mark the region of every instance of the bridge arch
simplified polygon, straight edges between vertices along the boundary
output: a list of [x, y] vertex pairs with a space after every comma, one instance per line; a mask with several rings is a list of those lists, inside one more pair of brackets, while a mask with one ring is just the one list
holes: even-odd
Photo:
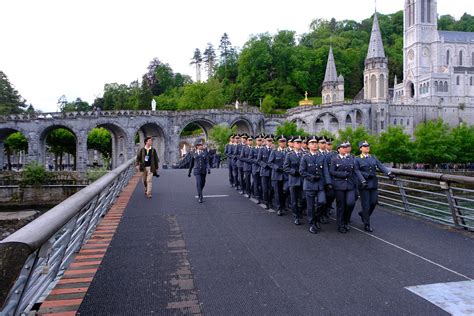
[[133, 135], [135, 138], [138, 133], [138, 143], [135, 143], [135, 151], [137, 151], [144, 146], [144, 142], [145, 138], [149, 136], [153, 137], [153, 146], [157, 151], [158, 156], [161, 164], [165, 163], [165, 155], [167, 151], [167, 142], [166, 138], [167, 134], [165, 134], [164, 130], [161, 125], [160, 125], [155, 122], [144, 122], [138, 128]]
[[[46, 166], [50, 165], [54, 165], [50, 155], [48, 153], [47, 147], [46, 140], [49, 134], [53, 131], [59, 129], [64, 129], [70, 132], [74, 136], [75, 142], [75, 148], [74, 153], [69, 153], [73, 155], [73, 161], [67, 161], [70, 166], [72, 164], [72, 170], [77, 170], [77, 161], [79, 149], [79, 143], [77, 130], [76, 132], [73, 127], [63, 123], [57, 124], [52, 124], [47, 126], [40, 131], [39, 136], [39, 142], [38, 161], [42, 164]], [[59, 161], [59, 166], [56, 165], [56, 167], [62, 168], [63, 161]], [[83, 142], [87, 142], [87, 139], [84, 139]]]
[[194, 118], [184, 122], [181, 126], [179, 133], [180, 136], [182, 132], [188, 125], [192, 124], [196, 125], [202, 129], [205, 135], [206, 139], [207, 142], [209, 135], [210, 128], [211, 130], [213, 126], [217, 125], [216, 123], [208, 119], [204, 118]]
[[314, 129], [316, 133], [320, 133], [323, 129], [324, 130], [328, 131], [334, 134], [337, 134], [339, 130], [339, 121], [335, 114], [328, 112], [324, 112], [317, 117], [314, 124]]
[[29, 138], [29, 136], [27, 132], [21, 128], [15, 127], [5, 127], [0, 129], [0, 170], [3, 170], [5, 166], [5, 161], [7, 164], [6, 166], [9, 170], [12, 166], [12, 163], [16, 163], [18, 166], [23, 165], [27, 162], [26, 159], [26, 155], [29, 150], [26, 152], [20, 152], [15, 155], [16, 161], [12, 161], [12, 153], [6, 152], [5, 147], [5, 140], [11, 135], [18, 132], [22, 134], [27, 140], [27, 146], [30, 147], [32, 143]]
[[[89, 135], [93, 128], [105, 128], [111, 135], [112, 140], [112, 144], [111, 161], [112, 169], [117, 167], [122, 164], [128, 159], [127, 154], [127, 146], [131, 141], [128, 135], [124, 129], [118, 125], [107, 121], [98, 121], [87, 130], [86, 137]], [[91, 163], [91, 161], [88, 162]]]
[[242, 133], [246, 133], [249, 135], [253, 135], [254, 133], [254, 131], [252, 127], [252, 123], [248, 120], [242, 117], [238, 117], [240, 118], [235, 119], [230, 125], [231, 128], [235, 126], [237, 127], [237, 133], [242, 134]]

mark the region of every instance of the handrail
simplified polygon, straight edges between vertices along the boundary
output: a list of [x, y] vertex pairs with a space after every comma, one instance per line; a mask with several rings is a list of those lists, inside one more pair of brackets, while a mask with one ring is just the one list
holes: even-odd
[[91, 235], [100, 219], [108, 210], [117, 196], [128, 182], [134, 171], [135, 157], [100, 178], [90, 185], [84, 188], [22, 228], [0, 242], [0, 273], [2, 280], [0, 284], [0, 315], [16, 315], [29, 311], [32, 307], [62, 274], [69, 264], [74, 253], [78, 251]]
[[405, 169], [390, 168], [388, 169], [396, 175], [412, 177], [429, 180], [434, 180], [448, 182], [452, 183], [463, 184], [474, 185], [474, 177], [462, 176], [458, 175], [446, 174], [440, 173], [428, 172]]

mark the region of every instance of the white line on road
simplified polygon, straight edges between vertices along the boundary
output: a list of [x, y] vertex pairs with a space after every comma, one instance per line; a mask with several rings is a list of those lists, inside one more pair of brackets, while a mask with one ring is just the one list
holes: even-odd
[[[227, 197], [230, 195], [204, 195], [203, 198], [218, 198]], [[198, 198], [198, 196], [195, 196], [195, 198]]]

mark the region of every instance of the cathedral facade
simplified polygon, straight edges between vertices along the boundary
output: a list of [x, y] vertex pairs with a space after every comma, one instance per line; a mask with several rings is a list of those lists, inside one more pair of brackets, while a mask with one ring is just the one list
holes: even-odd
[[[383, 39], [380, 31], [377, 14], [375, 14], [369, 46], [365, 63], [364, 78], [364, 88], [353, 103], [353, 108], [362, 107], [369, 113], [366, 125], [375, 134], [386, 131], [389, 126], [402, 126], [407, 133], [412, 134], [417, 124], [430, 120], [441, 118], [451, 126], [456, 126], [463, 123], [470, 125], [474, 124], [474, 32], [438, 31], [438, 23], [437, 0], [406, 0], [404, 10], [404, 50], [403, 80], [399, 81], [395, 76], [393, 88], [388, 86], [389, 73], [388, 60], [384, 52]], [[330, 106], [334, 110], [339, 106], [347, 108], [348, 104], [344, 100], [344, 80], [342, 76], [338, 76], [331, 47], [329, 54], [322, 94], [322, 106], [317, 112], [324, 112], [324, 108]], [[334, 134], [337, 125], [340, 130], [348, 126], [342, 119], [330, 129]], [[307, 128], [313, 132], [318, 132], [319, 127]]]

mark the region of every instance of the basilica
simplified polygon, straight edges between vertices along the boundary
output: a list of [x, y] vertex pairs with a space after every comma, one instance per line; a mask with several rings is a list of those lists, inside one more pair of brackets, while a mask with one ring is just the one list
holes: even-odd
[[[470, 125], [474, 124], [474, 32], [463, 32], [441, 31], [437, 30], [437, 0], [405, 0], [404, 17], [403, 80], [398, 81], [395, 76], [393, 88], [388, 86], [389, 75], [388, 60], [384, 51], [383, 40], [380, 30], [377, 15], [375, 13], [367, 57], [365, 61], [364, 87], [353, 102], [371, 103], [368, 124], [373, 133], [383, 132], [389, 125], [401, 125], [407, 133], [413, 134], [414, 129], [418, 123], [439, 118], [453, 126], [463, 123]], [[322, 89], [322, 108], [344, 102], [344, 78], [337, 74], [332, 48], [329, 53], [325, 77]]]

